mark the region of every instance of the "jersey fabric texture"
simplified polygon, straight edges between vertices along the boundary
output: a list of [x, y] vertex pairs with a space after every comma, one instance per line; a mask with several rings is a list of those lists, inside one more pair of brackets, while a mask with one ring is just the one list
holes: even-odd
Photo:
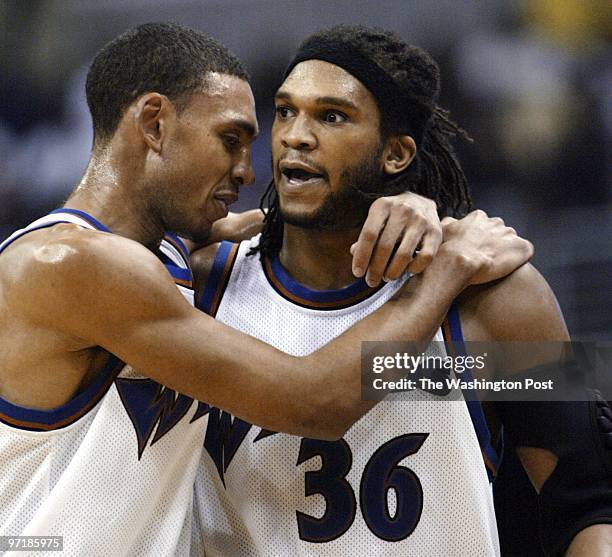
[[[198, 403], [137, 374], [112, 356], [107, 366], [88, 387], [63, 406], [47, 411], [22, 408], [0, 397], [0, 535], [63, 536], [63, 556], [163, 556], [188, 555], [191, 536], [193, 483], [203, 441], [203, 420], [196, 421]], [[162, 242], [158, 255], [188, 301], [194, 304], [187, 250], [177, 237], [169, 235]], [[86, 213], [69, 209], [59, 209], [17, 232], [0, 245], [0, 253], [14, 241], [28, 232], [66, 222], [107, 233], [111, 231]], [[36, 551], [32, 555], [58, 555], [54, 552]], [[28, 553], [20, 551], [14, 555], [22, 556]]]
[[[480, 446], [485, 444], [476, 434], [474, 419], [483, 417], [463, 400], [435, 401], [435, 395], [415, 390], [396, 399], [381, 402], [351, 427], [342, 440], [329, 442], [270, 432], [214, 409], [210, 409], [202, 458], [196, 479], [193, 542], [193, 554], [210, 557], [301, 556], [372, 556], [491, 557], [499, 554], [491, 489]], [[238, 246], [222, 242], [198, 307], [223, 322], [298, 357], [314, 351], [384, 304], [403, 284], [406, 278], [372, 289], [362, 280], [337, 291], [313, 291], [296, 282], [277, 261], [245, 255], [259, 241], [257, 237]], [[431, 343], [428, 354], [444, 352], [443, 343]], [[296, 381], [294, 397], [299, 398], [301, 386]], [[441, 329], [433, 340], [443, 341]]]

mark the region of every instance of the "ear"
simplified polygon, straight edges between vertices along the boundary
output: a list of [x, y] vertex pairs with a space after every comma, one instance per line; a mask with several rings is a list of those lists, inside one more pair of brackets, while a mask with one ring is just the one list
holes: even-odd
[[144, 95], [137, 100], [134, 116], [134, 123], [139, 135], [150, 149], [157, 153], [161, 153], [164, 142], [167, 138], [169, 130], [172, 124], [175, 114], [173, 106], [167, 97], [158, 93], [149, 93]]
[[400, 173], [408, 167], [416, 154], [416, 145], [412, 137], [407, 135], [391, 136], [387, 141], [383, 150], [383, 168], [385, 173], [391, 175]]

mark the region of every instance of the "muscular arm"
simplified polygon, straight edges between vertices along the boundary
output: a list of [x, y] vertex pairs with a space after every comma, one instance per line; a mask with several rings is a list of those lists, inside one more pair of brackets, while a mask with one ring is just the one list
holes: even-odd
[[304, 358], [294, 358], [219, 323], [189, 305], [179, 293], [162, 264], [143, 246], [120, 237], [80, 230], [67, 233], [43, 245], [44, 257], [33, 257], [21, 269], [28, 280], [17, 280], [10, 293], [11, 309], [33, 327], [46, 329], [79, 340], [83, 348], [99, 346], [114, 354], [146, 376], [171, 388], [224, 409], [248, 421], [273, 430], [324, 438], [337, 438], [369, 408], [360, 401], [360, 346], [362, 340], [430, 340], [451, 301], [468, 283], [472, 271], [458, 264], [451, 282], [445, 275], [448, 259], [430, 267], [424, 275], [413, 280], [399, 296], [336, 340], [312, 355]]
[[[258, 234], [262, 228], [264, 215], [259, 208], [238, 213], [229, 212], [228, 216], [213, 223], [210, 233], [205, 245], [211, 245], [224, 240], [234, 242], [239, 242], [250, 238]], [[182, 238], [189, 251], [193, 252], [204, 247], [188, 239]]]
[[[554, 295], [540, 274], [531, 265], [525, 265], [506, 278], [496, 283], [468, 288], [460, 297], [460, 308], [465, 338], [470, 341], [569, 341], [569, 335]], [[562, 457], [549, 450], [535, 446], [517, 446], [517, 454], [534, 488], [539, 494], [558, 466], [563, 465]], [[606, 555], [604, 548], [609, 548], [609, 541], [612, 537], [612, 525], [598, 524], [586, 528], [576, 535], [566, 552], [566, 556], [579, 557]], [[523, 350], [507, 350], [508, 358], [504, 363], [504, 372], [511, 373], [555, 361], [559, 355], [547, 350], [530, 350], [528, 343]], [[553, 429], [570, 421], [559, 416], [558, 424], [546, 424]], [[596, 454], [583, 454], [582, 459], [596, 458]], [[565, 513], [563, 508], [550, 510], [554, 512]], [[557, 410], [562, 413], [566, 407], [561, 404]], [[546, 503], [540, 501], [540, 512]], [[505, 424], [509, 430], [512, 424]]]

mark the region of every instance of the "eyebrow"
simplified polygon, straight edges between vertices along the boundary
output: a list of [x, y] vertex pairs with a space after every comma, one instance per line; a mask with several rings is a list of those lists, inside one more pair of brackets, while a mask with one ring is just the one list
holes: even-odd
[[[323, 96], [315, 99], [315, 104], [326, 105], [331, 105], [343, 107], [352, 109], [357, 110], [358, 108], [355, 104], [348, 100], [343, 98], [331, 96]], [[292, 100], [292, 96], [288, 93], [283, 90], [276, 92], [275, 99], [280, 99], [290, 101]]]
[[231, 121], [231, 124], [239, 128], [245, 132], [245, 133], [254, 138], [258, 135], [259, 131], [251, 122], [243, 119], [236, 119]]

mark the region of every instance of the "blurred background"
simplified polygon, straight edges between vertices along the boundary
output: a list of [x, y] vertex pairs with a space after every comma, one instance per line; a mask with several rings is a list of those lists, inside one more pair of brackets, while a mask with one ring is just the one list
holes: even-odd
[[457, 145], [477, 206], [502, 218], [536, 245], [535, 263], [554, 289], [574, 339], [610, 339], [612, 326], [612, 9], [605, 0], [444, 0], [396, 1], [314, 0], [294, 1], [264, 0], [1, 0], [0, 5], [0, 56], [2, 69], [0, 115], [0, 238], [61, 204], [81, 176], [88, 159], [92, 139], [91, 124], [84, 96], [84, 81], [89, 62], [103, 44], [131, 26], [150, 21], [174, 21], [208, 32], [232, 49], [246, 64], [251, 74], [262, 132], [253, 153], [258, 185], [245, 189], [236, 210], [255, 207], [270, 177], [269, 132], [273, 115], [272, 96], [294, 48], [311, 32], [338, 23], [361, 23], [389, 28], [430, 52], [441, 65], [443, 86], [440, 105], [451, 109], [452, 116], [475, 140]]

